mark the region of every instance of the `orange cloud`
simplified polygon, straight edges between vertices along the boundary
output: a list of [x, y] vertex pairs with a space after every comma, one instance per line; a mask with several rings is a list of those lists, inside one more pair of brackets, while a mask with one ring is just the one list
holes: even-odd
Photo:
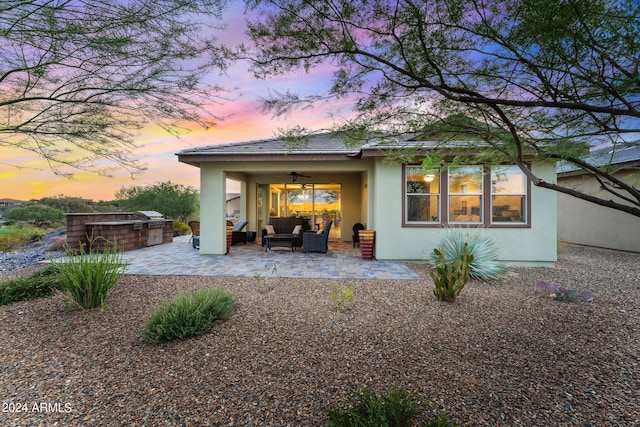
[[310, 74], [291, 75], [267, 81], [256, 80], [238, 66], [238, 73], [229, 73], [233, 78], [229, 84], [243, 89], [229, 95], [237, 98], [215, 106], [215, 114], [223, 119], [210, 129], [194, 129], [189, 133], [177, 137], [170, 135], [159, 127], [147, 127], [137, 138], [138, 147], [134, 153], [137, 159], [146, 166], [147, 170], [133, 178], [125, 170], [110, 178], [79, 172], [72, 180], [53, 174], [45, 161], [27, 152], [0, 147], [0, 198], [12, 198], [25, 200], [60, 195], [90, 198], [94, 200], [112, 200], [116, 192], [123, 186], [146, 185], [170, 180], [174, 182], [199, 188], [199, 168], [177, 162], [176, 153], [183, 149], [212, 144], [252, 140], [273, 137], [279, 128], [286, 129], [300, 126], [312, 129], [327, 129], [333, 124], [328, 114], [347, 116], [352, 115], [349, 100], [327, 103], [314, 109], [294, 110], [290, 115], [275, 117], [261, 111], [261, 98], [270, 97], [270, 90], [282, 92], [299, 90], [300, 96], [325, 91], [333, 67], [318, 68]]

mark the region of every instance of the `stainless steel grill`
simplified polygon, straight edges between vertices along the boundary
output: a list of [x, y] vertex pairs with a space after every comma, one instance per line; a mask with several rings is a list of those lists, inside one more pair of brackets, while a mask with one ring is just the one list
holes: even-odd
[[132, 219], [137, 220], [147, 221], [158, 220], [160, 219], [164, 220], [164, 216], [160, 213], [156, 211], [137, 211], [132, 214]]
[[143, 228], [145, 223], [148, 230], [147, 235], [147, 246], [157, 245], [163, 243], [163, 229], [165, 225], [165, 217], [160, 213], [156, 211], [137, 211], [132, 214], [132, 219], [135, 221], [133, 227], [134, 230], [139, 230]]

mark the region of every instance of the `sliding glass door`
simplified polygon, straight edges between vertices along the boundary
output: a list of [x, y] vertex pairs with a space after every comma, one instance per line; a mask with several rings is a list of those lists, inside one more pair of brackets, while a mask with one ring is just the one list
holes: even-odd
[[310, 228], [316, 231], [323, 228], [328, 221], [333, 221], [330, 238], [338, 240], [341, 236], [341, 184], [270, 184], [269, 189], [269, 215], [273, 217], [288, 217], [293, 216], [308, 219]]

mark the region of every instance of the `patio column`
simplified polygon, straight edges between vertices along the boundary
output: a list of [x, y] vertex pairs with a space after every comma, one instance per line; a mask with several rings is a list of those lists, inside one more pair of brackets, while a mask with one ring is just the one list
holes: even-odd
[[200, 253], [203, 255], [224, 255], [226, 252], [226, 173], [220, 168], [208, 163], [203, 163], [200, 168], [201, 177], [200, 178], [200, 216], [201, 226]]

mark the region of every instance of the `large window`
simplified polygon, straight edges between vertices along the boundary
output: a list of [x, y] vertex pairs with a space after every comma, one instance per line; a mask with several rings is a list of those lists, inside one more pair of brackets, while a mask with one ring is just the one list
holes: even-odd
[[448, 169], [449, 177], [449, 208], [448, 217], [449, 223], [481, 223], [483, 219], [483, 166], [464, 166], [462, 167], [452, 167]]
[[515, 222], [523, 223], [526, 219], [526, 179], [524, 175], [517, 166], [494, 166], [491, 171], [492, 203], [492, 223]]
[[425, 170], [416, 165], [405, 165], [404, 170], [404, 215], [403, 224], [410, 226], [468, 225], [514, 227], [527, 227], [531, 224], [528, 211], [530, 186], [525, 176], [517, 166], [508, 165], [494, 166], [471, 165], [467, 166], [452, 166], [441, 171], [433, 170]]
[[440, 221], [440, 175], [438, 170], [424, 170], [418, 166], [410, 166], [406, 168], [406, 184], [405, 188], [406, 200], [406, 217], [404, 221], [418, 223], [427, 223], [432, 222], [436, 223]]
[[331, 238], [339, 238], [341, 234], [341, 184], [310, 183], [306, 184], [289, 183], [287, 184], [270, 184], [268, 188], [270, 196], [268, 211], [270, 217], [286, 217], [293, 216], [304, 219], [309, 229], [321, 230], [328, 221], [332, 220]]

